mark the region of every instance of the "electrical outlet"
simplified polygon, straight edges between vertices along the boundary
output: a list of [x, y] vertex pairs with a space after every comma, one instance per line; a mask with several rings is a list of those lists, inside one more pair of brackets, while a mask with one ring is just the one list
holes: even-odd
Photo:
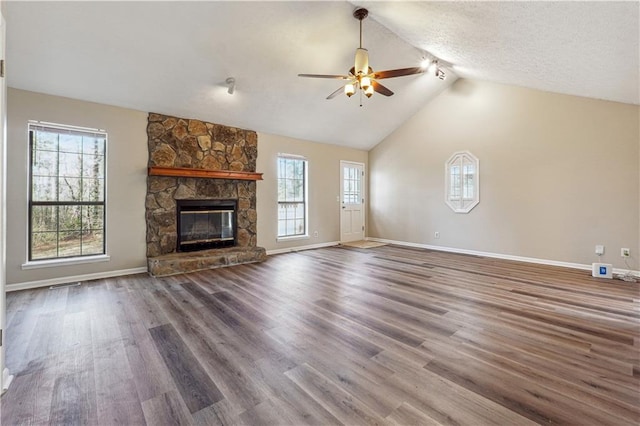
[[315, 238], [317, 238], [319, 236], [318, 231], [314, 231], [313, 236]]
[[434, 233], [434, 237], [435, 239], [439, 239], [440, 237], [440, 233], [439, 231], [435, 231]]
[[595, 248], [595, 254], [599, 256], [604, 254], [604, 246], [602, 245], [596, 245]]
[[621, 257], [630, 257], [630, 249], [628, 248], [621, 248]]

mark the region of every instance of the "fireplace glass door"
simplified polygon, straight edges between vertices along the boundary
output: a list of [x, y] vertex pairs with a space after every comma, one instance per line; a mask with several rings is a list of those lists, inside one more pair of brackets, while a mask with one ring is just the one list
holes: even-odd
[[233, 246], [235, 242], [235, 209], [231, 206], [182, 206], [179, 213], [179, 251], [191, 251], [222, 247]]

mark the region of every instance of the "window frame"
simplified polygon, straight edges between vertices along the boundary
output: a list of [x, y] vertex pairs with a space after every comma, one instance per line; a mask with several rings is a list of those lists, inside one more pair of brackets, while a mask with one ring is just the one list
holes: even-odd
[[[276, 214], [276, 241], [286, 241], [298, 239], [305, 239], [309, 238], [308, 193], [308, 187], [309, 163], [306, 157], [294, 154], [278, 153], [276, 160], [276, 182], [277, 187], [276, 200], [277, 209]], [[280, 175], [280, 159], [288, 160], [301, 161], [303, 165], [303, 183], [302, 187], [303, 195], [303, 202], [291, 201], [280, 201], [280, 190], [279, 192], [281, 176]], [[281, 220], [279, 216], [280, 206], [283, 204], [303, 204], [304, 219], [304, 229], [302, 233], [280, 235], [280, 222]]]
[[[445, 163], [445, 203], [456, 213], [468, 213], [480, 202], [479, 159], [469, 151], [457, 151]], [[465, 184], [466, 176], [472, 176], [473, 186], [473, 196], [468, 196], [468, 188]], [[472, 164], [474, 171], [471, 173], [465, 173], [465, 165]], [[457, 169], [458, 171], [457, 175], [458, 184], [455, 186], [452, 172]]]
[[[109, 260], [107, 253], [107, 163], [108, 133], [102, 129], [89, 128], [55, 123], [36, 121], [28, 121], [27, 129], [28, 141], [28, 193], [27, 262], [22, 265], [23, 269], [84, 263]], [[35, 135], [36, 131], [50, 131], [59, 134], [77, 134], [96, 137], [103, 139], [102, 155], [103, 159], [102, 172], [98, 179], [102, 179], [102, 193], [101, 201], [59, 201], [59, 188], [55, 201], [40, 201], [34, 200], [34, 187]], [[33, 206], [52, 206], [59, 207], [72, 206], [83, 207], [98, 206], [102, 207], [102, 251], [85, 254], [60, 255], [59, 239], [60, 229], [59, 214], [56, 218], [55, 230], [56, 236], [56, 256], [50, 257], [33, 258], [33, 239], [34, 235], [33, 222]], [[60, 164], [60, 150], [59, 145], [56, 149], [57, 157], [57, 168]], [[80, 219], [80, 231], [83, 231], [82, 219]], [[82, 175], [78, 177], [82, 182], [86, 177]], [[84, 149], [77, 154], [85, 156]], [[59, 170], [56, 176], [60, 178]], [[80, 248], [82, 252], [82, 241]]]

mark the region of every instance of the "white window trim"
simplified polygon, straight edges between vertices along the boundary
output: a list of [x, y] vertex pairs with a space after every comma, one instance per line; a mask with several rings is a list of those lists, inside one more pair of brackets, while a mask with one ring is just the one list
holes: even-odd
[[[276, 171], [277, 173], [278, 161], [281, 158], [286, 158], [306, 161], [304, 184], [305, 198], [304, 202], [305, 208], [305, 227], [304, 234], [287, 236], [278, 236], [276, 231], [276, 242], [284, 242], [289, 241], [309, 239], [309, 193], [308, 189], [309, 171], [309, 161], [305, 156], [286, 153], [278, 153], [276, 157]], [[276, 212], [279, 205], [278, 197], [276, 195]]]
[[21, 265], [21, 270], [27, 270], [44, 268], [65, 266], [82, 264], [104, 262], [110, 261], [110, 256], [106, 254], [102, 254], [98, 255], [88, 255], [80, 257], [72, 257], [57, 259], [40, 260], [32, 261], [28, 261]]
[[[108, 132], [104, 129], [78, 126], [35, 120], [27, 120], [27, 129], [34, 127], [41, 126], [55, 128], [61, 130], [73, 130], [100, 133], [104, 134], [105, 138], [105, 159], [104, 182], [104, 206], [105, 210], [104, 227], [104, 253], [93, 255], [70, 256], [70, 257], [46, 259], [42, 260], [29, 260], [30, 240], [30, 235], [31, 229], [27, 225], [26, 235], [27, 249], [25, 255], [26, 261], [21, 265], [21, 269], [24, 270], [82, 264], [110, 261], [108, 241], [106, 229], [107, 225], [107, 216], [106, 211], [107, 207], [108, 169], [107, 165], [108, 155]], [[28, 146], [27, 158], [29, 163], [27, 169], [27, 181], [29, 186], [32, 184], [30, 179], [31, 173], [31, 146]], [[31, 213], [27, 207], [29, 216]], [[30, 195], [27, 195], [28, 200]]]
[[278, 237], [276, 238], [276, 242], [282, 242], [300, 240], [305, 240], [311, 238], [309, 237], [308, 232], [304, 235], [286, 236]]
[[[445, 189], [444, 193], [445, 203], [456, 213], [469, 213], [475, 206], [479, 204], [480, 198], [480, 188], [479, 159], [469, 151], [457, 151], [445, 163]], [[450, 166], [462, 157], [466, 157], [472, 161], [475, 165], [474, 182], [474, 197], [470, 198], [462, 196], [453, 201], [452, 201], [450, 196], [451, 186], [451, 181]], [[465, 207], [460, 207], [460, 201], [468, 201], [471, 200], [473, 201]], [[462, 186], [463, 177], [461, 168], [460, 182]], [[464, 194], [464, 190], [460, 186], [460, 194]]]
[[72, 125], [49, 122], [34, 120], [27, 120], [28, 124], [36, 126], [40, 125], [44, 127], [56, 128], [62, 130], [72, 130], [89, 132], [102, 133], [106, 136], [107, 132], [105, 129], [86, 127]]

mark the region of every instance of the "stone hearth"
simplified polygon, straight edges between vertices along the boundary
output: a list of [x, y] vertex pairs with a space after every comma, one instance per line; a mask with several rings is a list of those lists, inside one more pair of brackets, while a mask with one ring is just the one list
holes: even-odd
[[[262, 261], [267, 257], [264, 249], [256, 246], [257, 239], [256, 182], [234, 179], [219, 179], [173, 176], [151, 176], [147, 178], [146, 210], [148, 271], [152, 276], [163, 276], [244, 263]], [[148, 118], [149, 167], [160, 167], [241, 172], [255, 172], [257, 155], [257, 136], [256, 132], [201, 121], [180, 118], [151, 113]], [[227, 248], [184, 253], [177, 251], [177, 214], [176, 200], [214, 200], [229, 199], [237, 200], [237, 223], [236, 246]]]
[[148, 259], [148, 267], [149, 273], [153, 276], [160, 277], [208, 269], [262, 261], [267, 257], [264, 249], [260, 247], [246, 248], [231, 247], [229, 248], [214, 249], [183, 253], [175, 253], [149, 258]]

